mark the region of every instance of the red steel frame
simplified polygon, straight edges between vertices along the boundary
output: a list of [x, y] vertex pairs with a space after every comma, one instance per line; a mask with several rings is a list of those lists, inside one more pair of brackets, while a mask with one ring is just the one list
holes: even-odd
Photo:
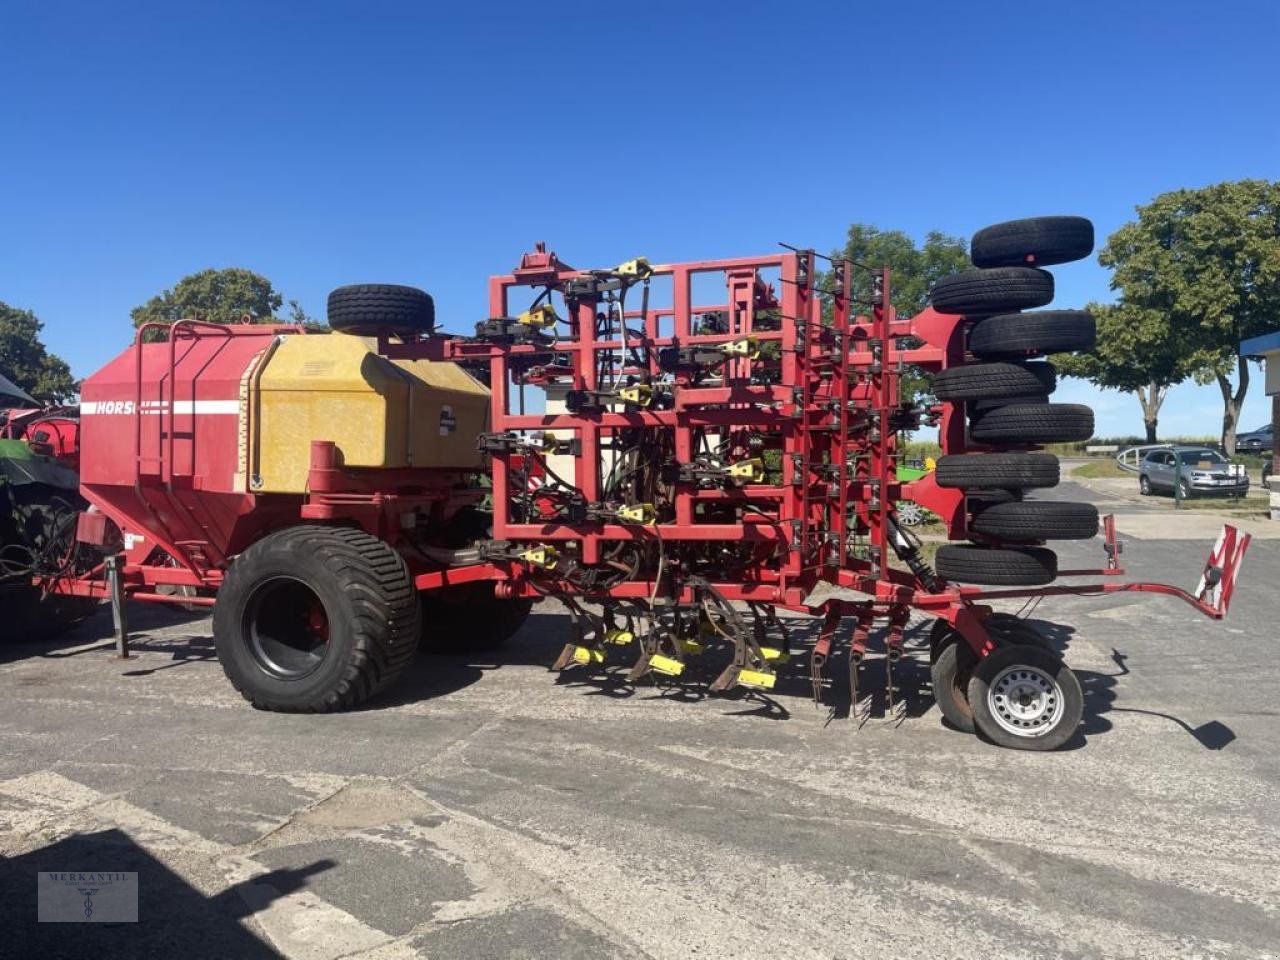
[[[599, 353], [617, 354], [623, 343], [594, 336], [598, 299], [579, 297], [567, 336], [540, 346], [437, 336], [408, 341], [379, 336], [378, 352], [390, 358], [488, 362], [492, 431], [571, 431], [578, 440], [577, 485], [587, 502], [599, 501], [602, 440], [614, 429], [657, 426], [673, 432], [676, 460], [692, 461], [695, 430], [706, 427], [752, 429], [781, 438], [782, 483], [735, 490], [676, 484], [673, 519], [659, 523], [514, 523], [508, 509], [515, 452], [492, 453], [493, 539], [517, 544], [576, 543], [581, 564], [597, 564], [606, 543], [621, 540], [756, 542], [786, 545], [774, 560], [714, 586], [726, 599], [761, 602], [825, 617], [814, 661], [828, 656], [836, 627], [845, 615], [857, 621], [851, 643], [861, 653], [872, 617], [888, 617], [892, 646], [911, 608], [950, 622], [982, 653], [993, 645], [982, 624], [989, 600], [1053, 595], [1152, 592], [1176, 596], [1212, 618], [1225, 617], [1249, 536], [1226, 526], [1194, 594], [1165, 584], [1121, 582], [1113, 518], [1105, 520], [1107, 562], [1104, 568], [1060, 571], [1062, 577], [1092, 577], [1096, 582], [998, 590], [943, 584], [933, 591], [890, 563], [889, 523], [895, 501], [910, 498], [943, 517], [952, 539], [966, 539], [964, 494], [937, 486], [932, 474], [908, 483], [896, 478], [900, 379], [907, 364], [934, 371], [965, 362], [964, 318], [927, 309], [909, 320], [898, 318], [891, 304], [892, 277], [887, 267], [870, 272], [866, 299], [856, 300], [852, 261], [831, 261], [829, 288], [819, 292], [816, 252], [803, 250], [764, 256], [654, 266], [651, 277], [671, 277], [673, 295], [670, 307], [625, 311], [625, 318], [642, 325], [649, 370], [623, 366], [617, 373], [660, 377], [657, 353], [663, 347], [713, 347], [750, 336], [781, 350], [781, 383], [747, 384], [754, 363], [745, 357], [730, 360], [720, 386], [697, 385], [677, 378], [671, 408], [553, 414], [511, 413], [512, 362], [549, 352], [564, 354], [576, 389], [596, 391]], [[281, 509], [299, 522], [355, 522], [379, 536], [393, 537], [396, 509], [407, 503], [441, 503], [456, 476], [426, 477], [431, 471], [372, 471], [354, 478], [337, 467], [332, 444], [314, 443], [309, 494], [298, 504], [261, 494], [250, 507], [272, 517], [262, 533], [278, 527]], [[530, 568], [513, 558], [445, 569], [408, 556], [420, 591], [486, 579], [505, 597], [583, 592], [569, 580], [541, 572], [536, 590]], [[201, 542], [205, 563], [195, 563], [183, 548], [174, 555], [177, 566], [129, 563], [124, 572], [130, 596], [143, 600], [212, 604], [212, 598], [162, 596], [153, 589], [163, 583], [217, 588], [227, 563], [226, 544]], [[572, 269], [542, 249], [525, 255], [517, 271], [489, 279], [490, 316], [510, 317], [513, 295], [523, 287], [557, 290], [593, 274]], [[141, 492], [146, 471], [172, 494], [178, 472], [174, 453], [176, 378], [173, 332], [168, 349], [169, 448], [150, 461], [142, 452], [142, 330], [139, 334], [134, 450], [136, 484]], [[695, 588], [634, 579], [588, 593], [589, 600], [651, 598], [660, 593], [681, 604], [695, 601]], [[951, 454], [981, 449], [968, 442], [963, 405], [942, 403], [928, 412], [939, 423], [942, 451]], [[753, 504], [737, 524], [698, 522], [696, 504], [719, 500]], [[107, 596], [101, 567], [82, 577], [43, 584], [52, 592]], [[693, 279], [707, 273], [724, 277], [725, 303], [695, 305]], [[866, 600], [834, 600], [812, 607], [804, 599], [821, 580], [859, 592]], [[711, 311], [723, 311], [732, 319], [728, 334], [694, 333], [693, 318]], [[867, 557], [856, 557], [848, 550], [850, 516], [866, 534]], [[129, 519], [166, 543], [182, 540], [142, 516]], [[227, 329], [185, 322], [181, 334], [227, 337]], [[762, 308], [782, 317], [779, 326], [758, 325]], [[761, 272], [777, 270], [781, 297], [766, 284]], [[279, 326], [271, 334], [302, 332]]]
[[[512, 414], [508, 408], [513, 359], [551, 351], [567, 354], [575, 388], [597, 391], [597, 351], [619, 351], [620, 340], [595, 340], [596, 300], [580, 300], [567, 337], [547, 346], [436, 339], [405, 343], [381, 337], [378, 351], [392, 358], [488, 360], [492, 395], [493, 431], [572, 430], [578, 439], [577, 486], [589, 503], [599, 499], [601, 437], [610, 428], [645, 426], [673, 429], [677, 461], [690, 462], [694, 429], [706, 426], [751, 427], [783, 434], [782, 485], [749, 487], [750, 500], [776, 502], [776, 514], [745, 514], [741, 525], [696, 523], [693, 506], [700, 500], [737, 496], [722, 490], [676, 489], [673, 521], [650, 526], [607, 523], [514, 523], [508, 514], [510, 452], [492, 454], [494, 539], [530, 543], [578, 542], [583, 564], [598, 562], [604, 542], [621, 540], [785, 542], [785, 558], [775, 570], [762, 567], [740, 580], [712, 584], [728, 599], [764, 602], [838, 621], [843, 615], [888, 617], [900, 629], [908, 607], [949, 621], [984, 653], [993, 645], [980, 622], [990, 610], [982, 601], [1022, 597], [1147, 592], [1176, 596], [1212, 618], [1224, 618], [1249, 537], [1226, 525], [1195, 595], [1166, 584], [1115, 582], [1121, 576], [1113, 517], [1105, 521], [1107, 564], [1101, 569], [1061, 570], [1058, 576], [1106, 578], [1101, 582], [996, 590], [947, 584], [931, 593], [906, 571], [889, 567], [888, 518], [897, 499], [912, 499], [943, 517], [952, 539], [966, 539], [964, 494], [939, 487], [931, 474], [912, 482], [897, 481], [897, 430], [892, 421], [899, 406], [899, 383], [906, 364], [934, 371], [965, 362], [964, 317], [928, 310], [903, 321], [891, 306], [891, 274], [888, 267], [875, 271], [869, 315], [856, 314], [852, 262], [832, 261], [829, 317], [824, 324], [814, 251], [653, 266], [653, 276], [673, 279], [672, 307], [626, 312], [625, 317], [642, 323], [651, 369], [619, 371], [658, 376], [657, 351], [664, 347], [712, 346], [750, 336], [781, 344], [781, 384], [751, 387], [731, 380], [718, 387], [676, 385], [673, 409], [567, 414]], [[541, 249], [525, 256], [516, 272], [489, 279], [490, 315], [510, 317], [513, 294], [521, 288], [562, 288], [592, 274], [571, 269]], [[502, 595], [537, 596], [520, 564], [495, 562], [463, 571], [419, 575], [419, 587], [496, 576]], [[781, 272], [780, 330], [755, 330], [755, 307], [764, 269]], [[968, 440], [962, 404], [935, 406], [944, 454], [982, 450]], [[723, 274], [728, 302], [694, 306], [691, 289], [694, 275]], [[633, 580], [590, 594], [593, 599], [651, 598], [664, 587], [649, 580]], [[830, 601], [813, 608], [803, 600], [821, 580], [863, 593], [870, 601]], [[694, 334], [694, 315], [725, 310], [734, 321], [726, 334]], [[851, 509], [867, 532], [868, 559], [849, 556], [847, 522]], [[566, 580], [544, 581], [544, 589], [571, 594], [582, 592]], [[683, 586], [670, 599], [691, 603], [695, 591]], [[739, 378], [750, 374], [750, 363], [729, 370]], [[670, 319], [671, 335], [659, 333], [662, 319]], [[828, 651], [833, 629], [822, 632]]]

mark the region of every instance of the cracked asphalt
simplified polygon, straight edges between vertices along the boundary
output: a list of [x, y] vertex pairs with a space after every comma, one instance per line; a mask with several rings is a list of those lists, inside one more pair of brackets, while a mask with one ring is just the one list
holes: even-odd
[[[706, 696], [698, 687], [621, 686], [601, 677], [547, 672], [565, 638], [566, 617], [553, 609], [539, 613], [491, 660], [422, 656], [396, 688], [364, 710], [326, 717], [257, 713], [235, 695], [214, 660], [207, 617], [136, 607], [136, 660], [114, 660], [104, 614], [54, 643], [0, 649], [0, 905], [7, 956], [89, 957], [492, 958], [1274, 957], [1280, 954], [1280, 675], [1275, 656], [1280, 545], [1269, 539], [1251, 547], [1230, 619], [1215, 624], [1174, 599], [1134, 595], [1046, 599], [1029, 612], [1081, 676], [1087, 700], [1084, 730], [1064, 751], [1047, 755], [1005, 751], [943, 727], [929, 692], [924, 622], [909, 629], [910, 658], [896, 672], [907, 715], [897, 727], [883, 722], [883, 669], [873, 658], [863, 670], [877, 707], [865, 725], [849, 719], [843, 665], [825, 693], [836, 709], [813, 705], [801, 656], [771, 698]], [[136, 870], [141, 878], [139, 924], [36, 924], [37, 870]], [[1210, 543], [1124, 536], [1129, 577], [1193, 585]], [[1098, 542], [1061, 545], [1065, 565], [1092, 565], [1102, 557]], [[800, 649], [813, 638], [812, 624], [795, 621]], [[1066, 482], [1054, 495], [1085, 498], [1084, 488]]]

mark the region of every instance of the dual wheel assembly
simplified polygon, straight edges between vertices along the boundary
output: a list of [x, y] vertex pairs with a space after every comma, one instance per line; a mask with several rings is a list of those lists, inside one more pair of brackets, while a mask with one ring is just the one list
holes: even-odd
[[[1093, 317], [1083, 310], [1039, 310], [1054, 299], [1054, 277], [1042, 267], [1083, 259], [1093, 251], [1093, 224], [1080, 217], [1039, 217], [997, 224], [975, 233], [970, 245], [974, 268], [939, 279], [931, 292], [932, 306], [939, 312], [965, 315], [967, 329], [966, 362], [935, 374], [934, 396], [963, 408], [966, 453], [950, 452], [937, 461], [937, 484], [965, 492], [968, 543], [943, 545], [936, 555], [937, 574], [948, 581], [995, 586], [1042, 586], [1057, 579], [1057, 556], [1047, 541], [1090, 539], [1098, 533], [1100, 517], [1092, 504], [1056, 499], [1038, 499], [1030, 492], [1055, 487], [1061, 478], [1057, 457], [1039, 450], [1040, 445], [1087, 440], [1094, 431], [1093, 411], [1088, 406], [1051, 402], [1057, 373], [1045, 355], [1092, 350], [1096, 334]], [[994, 613], [983, 624], [998, 647], [980, 659], [960, 633], [943, 621], [937, 625], [931, 646], [932, 683], [941, 712], [950, 725], [1012, 748], [1051, 751], [1073, 736], [1083, 715], [1083, 697], [1077, 678], [1040, 634], [1022, 620]]]

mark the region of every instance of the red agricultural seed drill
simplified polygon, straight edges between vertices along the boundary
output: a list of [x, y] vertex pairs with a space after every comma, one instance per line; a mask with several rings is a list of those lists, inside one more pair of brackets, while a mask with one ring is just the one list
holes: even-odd
[[[553, 596], [568, 609], [572, 632], [555, 668], [677, 683], [704, 676], [712, 692], [769, 691], [798, 657], [777, 608], [818, 617], [817, 639], [805, 653], [815, 698], [821, 697], [824, 665], [843, 647], [858, 715], [858, 674], [874, 625], [882, 622], [890, 718], [894, 715], [892, 670], [912, 610], [936, 618], [931, 640], [933, 693], [950, 722], [1008, 747], [1048, 751], [1066, 742], [1080, 725], [1083, 698], [1074, 674], [1032, 628], [986, 605], [992, 599], [1143, 590], [1177, 595], [1215, 619], [1225, 615], [1248, 537], [1226, 527], [1194, 595], [1166, 585], [1122, 582], [1113, 525], [1105, 518], [1105, 568], [1061, 571], [1046, 540], [1094, 538], [1100, 522], [1093, 506], [1023, 495], [1058, 483], [1059, 463], [1037, 445], [1089, 438], [1094, 422], [1088, 407], [1050, 403], [1055, 371], [1039, 355], [1092, 348], [1094, 320], [1082, 310], [1025, 311], [1051, 302], [1054, 278], [1042, 267], [1088, 256], [1094, 229], [1081, 217], [1043, 217], [988, 226], [972, 238], [973, 268], [937, 281], [930, 308], [908, 319], [895, 315], [890, 270], [794, 249], [762, 257], [657, 265], [640, 258], [607, 270], [574, 270], [540, 245], [512, 273], [489, 280], [490, 315], [469, 338], [436, 333], [432, 298], [416, 288], [381, 285], [341, 287], [329, 296], [329, 335], [287, 326], [180, 323], [139, 329], [135, 344], [83, 384], [81, 490], [89, 502], [61, 573], [41, 580], [50, 593], [213, 604], [217, 652], [230, 681], [258, 708], [322, 712], [356, 705], [392, 682], [419, 648], [490, 648], [515, 633], [536, 600]], [[936, 470], [910, 482], [898, 479], [899, 433], [937, 425], [942, 451]], [[895, 515], [898, 500], [911, 500], [941, 517], [951, 540], [931, 563]], [[932, 374], [933, 399], [904, 402], [899, 385], [910, 367]]]

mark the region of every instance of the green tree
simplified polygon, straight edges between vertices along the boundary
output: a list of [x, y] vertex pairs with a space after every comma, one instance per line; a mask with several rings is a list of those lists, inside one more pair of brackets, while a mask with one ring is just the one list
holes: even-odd
[[67, 402], [76, 395], [78, 388], [67, 363], [47, 350], [40, 338], [43, 325], [32, 311], [17, 309], [0, 301], [0, 370], [15, 384], [41, 402], [52, 404]]
[[1178, 340], [1166, 314], [1122, 302], [1110, 305], [1091, 303], [1088, 308], [1097, 323], [1097, 346], [1090, 354], [1059, 354], [1051, 358], [1059, 373], [1087, 380], [1098, 386], [1135, 394], [1140, 402], [1148, 444], [1157, 442], [1158, 413], [1170, 388], [1196, 373], [1196, 360]]
[[[871, 289], [873, 272], [885, 264], [891, 268], [891, 302], [900, 317], [907, 318], [920, 312], [929, 305], [929, 295], [934, 282], [939, 278], [971, 267], [966, 240], [936, 231], [928, 232], [920, 246], [909, 236], [900, 230], [884, 230], [868, 224], [855, 223], [850, 226], [843, 248], [833, 252], [832, 257], [854, 261], [851, 278], [855, 298], [866, 300]], [[920, 371], [912, 367], [901, 380], [900, 390], [903, 401], [911, 401], [929, 389], [929, 379]], [[863, 304], [854, 304], [858, 312], [866, 313], [870, 308]]]
[[1138, 218], [1113, 233], [1099, 257], [1100, 264], [1114, 269], [1111, 287], [1121, 293], [1124, 303], [1166, 315], [1175, 340], [1185, 349], [1197, 383], [1217, 382], [1223, 399], [1222, 446], [1230, 454], [1234, 453], [1239, 414], [1249, 386], [1248, 360], [1237, 353], [1240, 340], [1272, 331], [1280, 321], [1280, 183], [1262, 180], [1244, 180], [1164, 193], [1137, 210]]
[[301, 326], [309, 332], [329, 332], [327, 323], [308, 314], [297, 300], [290, 299], [288, 303], [288, 322]]
[[[935, 281], [941, 277], [971, 267], [966, 241], [934, 230], [926, 234], [923, 244], [919, 245], [906, 233], [896, 230], [887, 231], [871, 225], [855, 223], [849, 227], [844, 247], [833, 253], [833, 257], [842, 257], [874, 270], [887, 264], [891, 269], [891, 300], [899, 315], [905, 318], [918, 313], [928, 306], [930, 291]], [[865, 299], [870, 287], [871, 271], [855, 265], [852, 276], [855, 295]]]
[[150, 322], [170, 324], [180, 319], [198, 319], [219, 323], [239, 322], [246, 316], [254, 323], [279, 322], [276, 313], [283, 305], [283, 298], [267, 278], [246, 269], [227, 268], [222, 270], [208, 269], [183, 277], [171, 290], [166, 290], [130, 311], [135, 327]]

